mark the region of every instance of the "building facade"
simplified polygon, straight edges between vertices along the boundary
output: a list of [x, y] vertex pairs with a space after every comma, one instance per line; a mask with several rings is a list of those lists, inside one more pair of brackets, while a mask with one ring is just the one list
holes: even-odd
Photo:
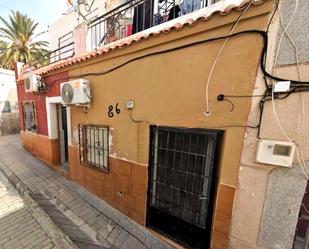
[[18, 118], [19, 120], [18, 107], [18, 103], [16, 86], [15, 75], [14, 71], [4, 69], [0, 69], [0, 135], [5, 135], [19, 132], [19, 125]]
[[[159, 232], [183, 245], [195, 248], [227, 248], [241, 152], [250, 106], [250, 99], [244, 99], [237, 104], [238, 108], [232, 111], [227, 103], [217, 101], [217, 95], [236, 93], [247, 95], [252, 93], [264, 41], [259, 34], [249, 30], [265, 30], [273, 7], [273, 1], [249, 3], [245, 1], [222, 1], [209, 7], [178, 18], [109, 44], [90, 53], [55, 63], [34, 72], [43, 76], [44, 83], [48, 86], [48, 90], [39, 94], [24, 93], [23, 76], [18, 83], [18, 89], [21, 108], [25, 100], [34, 118], [34, 124], [27, 127], [21, 114], [22, 138], [23, 146], [60, 172], [67, 169], [64, 174], [101, 198], [109, 204], [140, 224]], [[72, 106], [62, 107], [60, 83], [80, 78], [89, 79], [92, 98], [90, 107]], [[208, 73], [225, 39], [231, 32], [231, 27], [238, 34], [229, 40], [220, 64], [214, 72], [208, 95], [212, 112], [211, 116], [205, 115], [205, 89]]]
[[[308, 96], [306, 85], [309, 79], [308, 70], [308, 40], [303, 30], [308, 30], [309, 26], [307, 15], [309, 11], [309, 5], [307, 1], [295, 1], [283, 0], [279, 5], [269, 28], [269, 46], [267, 64], [267, 70], [279, 78], [291, 80], [298, 89], [289, 88], [294, 93], [288, 93], [286, 98], [275, 100], [273, 104], [271, 100], [266, 100], [264, 108], [259, 137], [256, 130], [248, 129], [245, 136], [243, 150], [240, 162], [240, 168], [234, 206], [231, 234], [231, 248], [259, 248], [302, 249], [308, 247], [308, 190], [307, 186], [308, 178], [308, 158], [309, 154], [308, 133]], [[255, 160], [257, 143], [262, 139], [281, 141], [292, 141], [298, 146], [295, 153], [293, 166], [289, 168], [257, 163]], [[253, 97], [248, 123], [253, 124], [258, 123], [260, 110], [259, 105], [259, 99]], [[265, 88], [265, 82], [261, 69], [256, 80], [254, 94], [264, 94]], [[268, 84], [272, 84], [277, 81], [267, 78]], [[297, 82], [301, 82], [300, 86]]]
[[120, 0], [93, 0], [91, 1], [71, 1], [72, 3], [59, 19], [49, 27], [49, 36], [51, 53], [50, 58], [51, 62], [54, 62], [75, 56], [85, 53], [112, 42], [118, 40], [173, 19], [198, 10], [218, 2], [218, 0], [152, 0], [138, 1], [132, 0], [128, 1]]
[[[299, 35], [297, 29], [301, 24], [293, 20], [293, 7], [300, 16], [305, 16], [307, 5], [306, 1], [298, 1], [298, 6], [293, 5], [294, 1], [281, 1], [279, 7], [276, 1], [225, 0], [176, 18], [174, 10], [168, 9], [173, 18], [157, 25], [142, 23], [144, 30], [131, 31], [139, 27], [139, 23], [124, 23], [125, 15], [118, 19], [98, 19], [92, 24], [104, 32], [99, 35], [88, 27], [88, 31], [104, 42], [95, 50], [56, 62], [32, 72], [41, 75], [47, 89], [36, 94], [25, 92], [24, 82], [28, 75], [21, 75], [18, 82], [19, 108], [28, 109], [20, 115], [21, 136], [24, 147], [40, 158], [53, 168], [84, 187], [141, 225], [164, 235], [162, 238], [171, 239], [186, 247], [222, 249], [259, 248], [306, 248], [306, 209], [304, 195], [306, 187], [308, 139], [306, 139], [307, 74], [305, 48], [307, 40], [305, 34]], [[61, 88], [61, 83], [70, 81], [73, 86], [80, 85], [83, 80], [89, 81], [90, 91], [81, 92], [90, 100], [90, 105], [63, 105], [69, 94]], [[269, 156], [258, 156], [264, 142], [273, 143], [276, 148]], [[277, 81], [290, 81], [288, 90], [274, 90]], [[102, 24], [110, 25], [110, 20], [118, 20], [119, 26], [112, 25], [105, 34]], [[117, 37], [116, 27], [125, 27], [124, 36]], [[280, 161], [285, 156], [294, 160], [293, 167], [286, 161]], [[294, 54], [288, 47], [298, 42]], [[133, 19], [139, 5], [133, 5]], [[116, 18], [115, 14], [108, 14], [109, 18]], [[183, 2], [178, 6], [183, 11]], [[159, 12], [152, 12], [152, 18]]]

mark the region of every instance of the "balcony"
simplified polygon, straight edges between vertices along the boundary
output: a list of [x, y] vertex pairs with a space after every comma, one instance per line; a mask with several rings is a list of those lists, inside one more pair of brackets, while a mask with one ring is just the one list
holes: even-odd
[[96, 48], [131, 35], [181, 16], [208, 6], [217, 0], [185, 0], [181, 1], [177, 0], [129, 0], [101, 16], [95, 19], [90, 23], [88, 31], [90, 38], [90, 49], [92, 50]]
[[75, 51], [74, 46], [74, 42], [71, 42], [57, 49], [50, 52], [50, 63], [53, 63], [61, 60], [64, 59], [74, 56], [75, 53], [73, 52]]

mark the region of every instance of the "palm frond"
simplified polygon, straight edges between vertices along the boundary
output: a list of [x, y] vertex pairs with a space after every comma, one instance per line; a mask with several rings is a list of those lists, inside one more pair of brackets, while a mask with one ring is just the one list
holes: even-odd
[[35, 65], [43, 65], [49, 61], [48, 41], [34, 41], [33, 38], [43, 33], [42, 32], [35, 36], [35, 32], [39, 24], [34, 22], [34, 20], [18, 11], [12, 11], [8, 19], [7, 20], [0, 16], [0, 66], [6, 68], [12, 68], [13, 64], [18, 61], [26, 63], [38, 63]]

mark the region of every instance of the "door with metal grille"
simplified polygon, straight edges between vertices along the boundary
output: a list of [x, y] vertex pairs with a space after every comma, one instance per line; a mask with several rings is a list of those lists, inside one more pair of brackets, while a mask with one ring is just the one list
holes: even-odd
[[208, 248], [211, 228], [212, 210], [215, 192], [216, 165], [218, 156], [218, 148], [219, 142], [222, 132], [218, 131], [212, 131], [201, 129], [190, 129], [163, 127], [151, 126], [151, 151], [150, 156], [147, 225], [186, 246], [194, 248]]
[[293, 249], [309, 249], [309, 182], [307, 182], [306, 190], [302, 201], [297, 225], [295, 233]]

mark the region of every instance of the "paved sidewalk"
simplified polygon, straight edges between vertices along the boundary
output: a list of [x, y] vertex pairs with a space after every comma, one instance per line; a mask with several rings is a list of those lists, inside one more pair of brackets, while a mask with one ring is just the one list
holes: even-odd
[[12, 248], [16, 249], [21, 248], [29, 248], [44, 249], [61, 248], [57, 247], [52, 238], [50, 238], [44, 229], [40, 225], [32, 213], [28, 206], [14, 188], [8, 181], [2, 173], [0, 173], [0, 248]]
[[103, 201], [90, 193], [82, 187], [64, 178], [22, 148], [19, 142], [19, 136], [15, 135], [0, 137], [0, 171], [6, 172], [13, 175], [11, 182], [15, 185], [30, 192], [31, 196], [61, 229], [79, 248], [123, 248], [127, 249], [160, 248], [171, 248], [168, 244], [162, 241], [151, 233], [144, 227], [139, 225], [127, 217], [111, 207]]

